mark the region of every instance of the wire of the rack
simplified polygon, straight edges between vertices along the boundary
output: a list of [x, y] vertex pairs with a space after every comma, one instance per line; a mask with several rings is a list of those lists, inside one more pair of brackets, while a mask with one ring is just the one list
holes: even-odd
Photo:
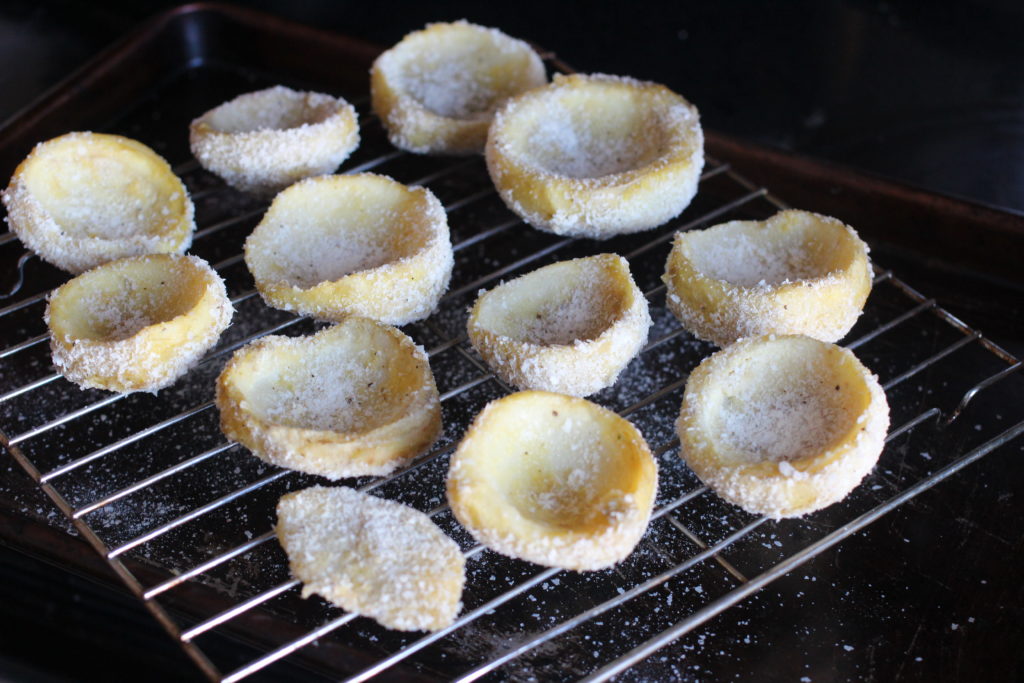
[[[965, 335], [974, 333], [975, 330], [943, 307], [935, 306], [930, 310], [939, 318]], [[986, 349], [1008, 364], [1014, 364], [1020, 360], [987, 337], [981, 335], [978, 340]], [[899, 278], [892, 275], [890, 281], [907, 296], [914, 300], [922, 303], [928, 300], [925, 296]]]
[[30, 251], [25, 251], [18, 259], [15, 265], [13, 282], [8, 286], [7, 291], [0, 291], [0, 299], [4, 299], [14, 295], [21, 289], [25, 278], [25, 270], [26, 264], [36, 255]]
[[266, 602], [291, 589], [301, 585], [301, 581], [294, 579], [290, 579], [272, 588], [256, 595], [243, 602], [208, 619], [182, 632], [180, 637], [182, 641], [189, 641], [201, 634], [216, 627], [245, 612]]
[[[219, 671], [191, 641], [196, 637], [250, 610], [272, 598], [297, 587], [298, 581], [290, 580], [278, 585], [196, 625], [180, 633], [175, 622], [153, 598], [229, 560], [244, 554], [273, 538], [273, 530], [269, 531], [175, 576], [149, 589], [145, 590], [119, 560], [119, 556], [165, 532], [163, 525], [110, 550], [83, 519], [90, 513], [126, 496], [141, 491], [156, 482], [179, 473], [194, 465], [225, 452], [234, 445], [229, 443], [214, 447], [123, 488], [106, 498], [73, 509], [49, 481], [71, 469], [63, 470], [68, 464], [44, 474], [37, 471], [20, 450], [18, 444], [43, 432], [30, 430], [11, 439], [3, 437], [16, 457], [40, 482], [44, 489], [80, 530], [85, 529], [87, 540], [100, 550], [133, 591], [140, 596], [165, 627], [183, 642], [187, 651], [212, 678], [221, 678]], [[937, 306], [933, 300], [926, 299], [892, 276], [889, 271], [885, 271], [876, 278], [876, 283], [886, 280], [891, 281], [909, 297], [918, 301], [916, 306], [850, 343], [851, 348], [861, 345], [925, 311], [933, 311], [941, 318], [964, 333], [963, 337], [893, 378], [885, 385], [890, 388], [914, 375], [971, 342], [979, 341], [995, 354], [1014, 364], [979, 382], [965, 393], [953, 417], [979, 392], [1010, 375], [1020, 367], [1020, 363], [979, 334]], [[555, 574], [559, 570], [544, 570], [535, 577], [462, 616], [450, 629], [420, 639], [356, 675], [353, 680], [362, 680], [395, 664], [490, 610], [514, 598]], [[294, 652], [355, 618], [354, 614], [345, 614], [276, 649], [223, 677], [224, 682], [239, 680]], [[748, 190], [747, 194], [651, 240], [628, 254], [627, 258], [634, 258], [669, 240], [676, 230], [688, 229], [715, 219], [757, 198], [763, 198], [778, 203], [765, 189], [741, 182], [741, 186]], [[566, 246], [572, 240], [562, 240], [520, 259], [446, 295], [446, 299], [451, 299], [543, 258]], [[229, 500], [233, 500], [261, 486], [287, 475], [284, 470], [268, 475], [219, 499], [203, 505], [177, 520], [176, 526], [202, 515]], [[708, 545], [695, 536], [686, 535], [700, 551], [682, 563], [690, 566], [710, 557], [719, 558], [719, 552], [752, 530], [754, 526], [742, 528], [715, 544]], [[125, 439], [101, 448], [86, 456], [91, 461], [113, 452], [126, 445], [159, 431], [160, 422]], [[622, 411], [623, 414], [630, 414], [680, 389], [685, 379], [669, 383]], [[516, 225], [519, 221], [514, 219], [480, 232], [454, 247], [460, 249], [477, 243]], [[982, 453], [978, 448], [959, 460], [970, 458], [972, 462], [994, 448], [1020, 434], [1020, 424], [988, 442], [992, 447]], [[892, 431], [889, 436], [890, 440], [939, 415], [938, 408], [933, 408]], [[732, 604], [755, 590], [746, 588], [756, 581], [760, 581], [759, 587], [781, 574], [770, 570], [741, 585], [744, 591], [737, 589], [727, 595], [741, 595]], [[114, 402], [117, 397], [110, 397], [60, 418], [62, 424]], [[668, 513], [704, 492], [701, 487], [660, 508], [656, 513], [659, 517]], [[447, 392], [444, 398], [449, 398], [491, 379], [493, 375], [484, 374]], [[1, 316], [42, 300], [46, 294], [34, 296], [0, 310]], [[495, 669], [519, 654], [504, 653], [500, 658], [481, 666], [479, 675]], [[463, 354], [466, 350], [461, 346], [465, 339], [463, 335], [446, 340], [433, 350], [455, 348]], [[208, 409], [213, 403], [208, 402], [194, 407], [176, 416], [179, 421]], [[11, 355], [40, 341], [26, 340], [0, 353], [0, 358]], [[651, 342], [646, 350], [668, 342], [683, 331], [679, 328]], [[853, 532], [836, 535], [848, 527], [844, 526], [829, 535], [829, 546], [821, 546], [823, 550]], [[734, 179], [741, 178], [725, 164], [710, 170], [715, 174], [726, 173]], [[714, 614], [707, 611], [713, 606], [721, 603], [721, 599], [697, 613], [711, 615], [700, 621], [686, 621], [691, 629]], [[465, 197], [456, 204], [462, 206], [476, 198], [487, 196], [491, 191], [486, 190], [476, 193], [478, 197]], [[39, 379], [20, 388], [19, 395], [43, 385]], [[446, 454], [450, 449], [439, 449], [424, 458], [431, 461]], [[794, 558], [803, 558], [805, 550], [777, 565], [792, 568]], [[659, 446], [655, 452], [665, 452], [677, 446], [673, 440]], [[369, 490], [392, 480], [386, 478], [372, 482], [364, 488]], [[635, 587], [623, 594], [634, 597], [647, 591]], [[591, 617], [578, 615], [570, 621], [574, 626]], [[424, 463], [418, 461], [395, 475], [399, 476]], [[865, 525], [899, 503], [896, 502], [866, 521]], [[564, 628], [560, 625], [553, 628], [550, 636], [539, 635], [546, 640], [559, 635], [553, 630]], [[906, 491], [893, 499], [901, 502], [909, 498]], [[652, 296], [662, 290], [662, 285], [647, 293]], [[887, 503], [866, 514], [870, 515], [888, 505]], [[479, 545], [469, 552], [476, 554], [482, 550]], [[443, 510], [445, 505], [430, 511], [435, 514]], [[293, 324], [300, 318], [295, 318], [281, 325]], [[666, 644], [682, 633], [663, 640]], [[263, 329], [253, 337], [271, 332]], [[478, 677], [470, 672], [466, 681]], [[0, 396], [0, 403], [10, 396]], [[647, 655], [637, 655], [631, 662]], [[253, 296], [252, 291], [241, 296]], [[757, 519], [755, 526], [764, 521]], [[908, 491], [917, 490], [920, 484]], [[762, 578], [770, 573], [772, 578]], [[615, 602], [621, 604], [625, 599]], [[964, 461], [961, 467], [969, 463]], [[240, 260], [240, 256], [232, 258]]]
[[229, 442], [209, 449], [201, 453], [162, 470], [121, 489], [105, 497], [75, 509], [73, 517], [77, 519], [141, 490], [171, 476], [229, 450], [239, 444], [235, 442]]
[[953, 422], [963, 411], [972, 400], [982, 391], [1004, 380], [1024, 368], [1024, 363], [1017, 361], [1001, 371], [980, 382], [966, 392], [957, 406], [945, 420], [947, 425]]
[[39, 302], [44, 301], [49, 294], [49, 292], [42, 292], [21, 300], [18, 302], [0, 308], [0, 317], [2, 317], [32, 305]]
[[961, 338], [897, 376], [891, 379], [881, 386], [887, 391], [891, 388], [915, 375], [922, 370], [963, 347], [982, 338], [981, 332], [974, 331], [967, 336]]
[[[61, 493], [51, 484], [42, 480], [41, 474], [32, 461], [24, 454], [19, 446], [10, 444], [5, 432], [0, 429], [0, 440], [15, 460], [33, 480], [39, 484], [41, 490], [70, 522], [83, 539], [102, 557], [106, 559], [108, 565], [133, 595], [142, 600], [144, 606], [162, 627], [175, 639], [179, 639], [180, 629], [174, 618], [160, 605], [155, 601], [148, 601], [143, 598], [143, 586], [132, 572], [119, 559], [107, 557], [107, 546], [92, 527], [83, 520], [74, 518], [73, 508]], [[190, 643], [183, 642], [182, 647], [204, 675], [213, 680], [218, 680], [221, 674], [218, 668], [201, 649]]]

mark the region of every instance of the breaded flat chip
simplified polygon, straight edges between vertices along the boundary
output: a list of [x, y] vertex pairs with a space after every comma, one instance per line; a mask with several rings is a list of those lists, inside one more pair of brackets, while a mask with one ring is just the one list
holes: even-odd
[[343, 609], [373, 618], [386, 627], [402, 631], [423, 630], [437, 631], [451, 624], [461, 608], [461, 596], [464, 583], [464, 557], [456, 543], [449, 538], [424, 514], [410, 507], [344, 487], [325, 487], [315, 486], [283, 496], [277, 506], [277, 535], [288, 556], [292, 574], [303, 582], [302, 597], [315, 593]]

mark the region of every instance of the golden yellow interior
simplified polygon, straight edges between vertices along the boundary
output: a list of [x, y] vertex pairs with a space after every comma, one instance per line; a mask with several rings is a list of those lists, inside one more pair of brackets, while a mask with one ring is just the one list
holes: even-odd
[[724, 464], [736, 465], [783, 461], [792, 462], [808, 459], [829, 450], [850, 437], [859, 427], [857, 420], [871, 400], [868, 387], [852, 361], [837, 347], [804, 337], [782, 337], [750, 347], [744, 354], [734, 357], [726, 368], [720, 368], [714, 383], [705, 389], [705, 406], [701, 415], [702, 431], [715, 441], [717, 454]]
[[311, 101], [309, 94], [278, 87], [245, 95], [224, 104], [208, 113], [205, 121], [214, 130], [225, 133], [240, 133], [263, 130], [285, 130], [323, 121], [338, 112], [337, 104], [328, 99]]
[[170, 320], [191, 310], [201, 298], [207, 286], [204, 274], [182, 257], [154, 255], [143, 259], [133, 259], [111, 262], [79, 276], [65, 285], [51, 302], [51, 323], [54, 333], [62, 337], [99, 341], [117, 341], [130, 337], [145, 327]]
[[615, 258], [593, 257], [553, 264], [511, 281], [493, 290], [482, 299], [477, 314], [477, 324], [488, 331], [522, 341], [545, 345], [570, 344], [577, 340], [586, 341], [596, 338], [615, 322], [632, 303], [632, 293], [627, 276]]
[[515, 110], [516, 125], [506, 128], [509, 143], [534, 165], [556, 175], [574, 178], [596, 178], [647, 166], [662, 155], [667, 135], [656, 106], [647, 98], [625, 84], [592, 82], [581, 86], [553, 88], [543, 96], [526, 100]]
[[362, 176], [327, 176], [293, 186], [275, 200], [258, 230], [251, 236], [246, 250], [261, 272], [260, 279], [283, 282], [302, 288], [309, 288], [321, 283], [335, 281], [354, 272], [368, 270], [416, 254], [429, 244], [431, 233], [423, 195], [384, 177]]
[[176, 226], [184, 213], [186, 199], [180, 182], [159, 156], [141, 145], [117, 136], [92, 134], [67, 136], [54, 140], [39, 148], [23, 170], [23, 178], [31, 194], [64, 231], [70, 234], [107, 239], [119, 239], [142, 233], [160, 235]]
[[599, 529], [609, 523], [607, 501], [620, 499], [622, 493], [635, 490], [644, 470], [639, 453], [621, 422], [610, 420], [585, 402], [542, 392], [526, 392], [513, 397], [513, 402], [490, 412], [486, 424], [486, 453], [481, 453], [482, 470], [490, 486], [524, 517], [540, 524], [583, 532]]
[[789, 281], [819, 278], [849, 266], [857, 254], [855, 241], [842, 228], [831, 223], [825, 223], [808, 214], [789, 211], [766, 221], [736, 221], [685, 235], [686, 254], [696, 269], [708, 277], [725, 281], [738, 286], [777, 285]]
[[259, 418], [272, 424], [303, 429], [343, 432], [365, 432], [390, 423], [407, 413], [417, 387], [423, 383], [423, 370], [409, 351], [401, 347], [397, 338], [383, 326], [361, 319], [351, 318], [324, 333], [264, 348], [246, 357], [242, 365], [236, 368], [233, 382], [249, 404], [249, 410]]
[[400, 88], [430, 111], [441, 116], [459, 119], [490, 118], [499, 103], [532, 85], [530, 48], [513, 49], [508, 39], [501, 40], [487, 29], [459, 24], [436, 25], [411, 36], [397, 47], [396, 57], [401, 60], [398, 71]]

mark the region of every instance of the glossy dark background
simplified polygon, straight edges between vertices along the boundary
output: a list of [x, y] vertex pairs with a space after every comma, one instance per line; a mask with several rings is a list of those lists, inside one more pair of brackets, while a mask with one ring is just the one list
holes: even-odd
[[[1024, 213], [1024, 4], [1007, 0], [923, 3], [843, 2], [577, 3], [266, 1], [249, 4], [295, 20], [387, 45], [429, 21], [465, 18], [544, 45], [579, 70], [625, 74], [666, 83], [700, 107], [705, 127], [837, 162], [917, 186]], [[700, 679], [814, 680], [843, 679], [927, 681], [1024, 678], [1024, 590], [1016, 578], [1021, 567], [1024, 506], [1020, 461], [1024, 451], [1018, 439], [772, 586], [662, 653], [677, 662], [676, 672]], [[21, 680], [180, 679], [197, 674], [135, 602], [116, 591], [54, 569], [6, 545], [17, 541], [0, 537], [0, 675]], [[0, 5], [0, 118], [6, 119], [99, 50], [168, 3], [144, 1], [86, 3], [14, 0]], [[927, 256], [927, 226], [922, 226], [922, 249], [915, 254], [876, 243], [875, 256], [917, 287], [1018, 354], [1024, 349], [1024, 274], [1014, 283]], [[25, 476], [3, 456], [0, 486], [16, 490], [37, 510], [50, 504], [27, 485]], [[828, 583], [804, 577], [830, 575]], [[804, 605], [804, 613], [779, 606]]]

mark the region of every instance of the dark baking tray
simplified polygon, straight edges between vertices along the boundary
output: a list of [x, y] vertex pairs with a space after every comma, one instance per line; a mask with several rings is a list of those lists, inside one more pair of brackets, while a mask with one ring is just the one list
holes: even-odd
[[[0, 172], [9, 173], [35, 142], [71, 130], [92, 129], [125, 133], [154, 147], [179, 169], [195, 195], [213, 197], [201, 211], [200, 228], [243, 214], [252, 216], [195, 248], [212, 261], [229, 257], [257, 218], [261, 204], [228, 191], [189, 162], [186, 124], [193, 116], [241, 92], [278, 82], [340, 94], [362, 105], [365, 144], [347, 168], [391, 152], [365, 107], [367, 72], [377, 47], [234, 7], [194, 4], [162, 15], [96, 58], [0, 130]], [[1013, 256], [1024, 246], [1024, 224], [1019, 217], [861, 176], [708, 133], [708, 148], [718, 174], [708, 180], [693, 208], [654, 237], [683, 226], [708, 224], [715, 217], [761, 217], [777, 208], [760, 186], [798, 206], [838, 215], [859, 227], [864, 236], [930, 249], [1017, 279]], [[453, 647], [432, 649], [384, 674], [401, 679], [447, 677], [498, 656], [528, 633], [541, 631], [650, 575], [652, 563], [694, 556], [692, 542], [667, 524], [655, 529], [637, 557], [614, 571], [595, 575], [562, 590], [547, 582], [480, 628], [460, 634]], [[871, 357], [880, 373], [898, 374], [904, 357], [920, 360], [969, 338], [967, 358], [957, 347], [955, 368], [943, 366], [938, 381], [932, 368], [896, 394], [903, 400], [894, 411], [894, 426], [925, 404], [916, 395], [947, 383], [926, 405], [949, 417], [967, 390], [1016, 361], [996, 347], [974, 344], [978, 337], [882, 272], [871, 310], [851, 338], [920, 307], [928, 323], [904, 335], [896, 325]], [[543, 645], [524, 663], [500, 670], [508, 676], [581, 676], [696, 613], [716, 605], [707, 595], [728, 596], [738, 580], [722, 563], [688, 569], [683, 578], [702, 591], [657, 592], [610, 612], [611, 620]], [[941, 428], [938, 414], [926, 418], [937, 427], [912, 448], [945, 451], [947, 462], [880, 472], [852, 501], [802, 523], [787, 524], [734, 540], [727, 554], [748, 576], [794, 557], [816, 539], [853, 533], [843, 525], [877, 509], [882, 498], [903, 495], [968, 453], [977, 458], [1012, 437], [1001, 425]], [[101, 413], [106, 421], [50, 440], [24, 456], [30, 468], [46, 469], [144, 427], [191, 404], [210, 377], [197, 376], [154, 400], [131, 402], [132, 410]], [[160, 597], [154, 613], [172, 632], [244, 600], [271, 574], [282, 580], [280, 555], [271, 542], [261, 548], [270, 558], [233, 568], [234, 573], [189, 582]], [[246, 612], [220, 631], [240, 642], [237, 650], [217, 650], [216, 670], [228, 672], [274, 644], [302, 635], [337, 613], [315, 600], [303, 603], [293, 599]], [[411, 640], [362, 625], [355, 639], [329, 636], [287, 661], [331, 677], [355, 672]], [[649, 382], [673, 379], [669, 402], [678, 403], [679, 380], [710, 348], [683, 336], [663, 345], [675, 350], [598, 399], [619, 409], [659, 391]], [[408, 182], [445, 171], [444, 181], [431, 186], [450, 202], [482, 189], [480, 161], [404, 159], [382, 169]], [[501, 258], [490, 242], [467, 250], [455, 288], [557, 242], [520, 226], [500, 243]], [[23, 510], [16, 526], [20, 542], [72, 569], [102, 571], [75, 541]], [[114, 567], [134, 592], [159, 584], [175, 569], [174, 554], [201, 545], [193, 533], [152, 552], [126, 553]], [[708, 544], [723, 541], [750, 519], [711, 499], [695, 510], [681, 507], [679, 524]], [[150, 521], [129, 505], [110, 520], [85, 519], [77, 528], [98, 545], [132, 537]], [[437, 325], [412, 326], [411, 334], [429, 348], [458, 335], [464, 300], [435, 316]], [[443, 391], [472, 378], [476, 361], [454, 346], [435, 361]], [[5, 349], [39, 332], [38, 305], [10, 315], [1, 338]], [[37, 261], [28, 262], [23, 289], [12, 300], [46, 290], [67, 277]], [[663, 243], [638, 255], [632, 264], [643, 289], [655, 287], [666, 247]], [[280, 491], [272, 483], [262, 489], [262, 497], [236, 515], [252, 515], [238, 532], [263, 533], [268, 506]], [[663, 460], [662, 503], [696, 485], [682, 466]], [[173, 437], [114, 463], [125, 470], [138, 465], [130, 460], [184, 459]], [[40, 349], [6, 375], [1, 391], [39, 375], [49, 364]], [[497, 393], [489, 389], [447, 412], [449, 444], [482, 401]], [[452, 226], [457, 238], [507, 217], [499, 202]], [[629, 253], [652, 236], [603, 243], [578, 242], [565, 247], [565, 253], [592, 253], [606, 249]], [[57, 415], [80, 404], [77, 390], [65, 387], [52, 391], [38, 412]], [[95, 494], [87, 478], [51, 491], [73, 507]], [[391, 488], [386, 493], [428, 510], [439, 501], [420, 491]], [[0, 427], [9, 436], [29, 426], [39, 415], [7, 412]], [[652, 445], [665, 439], [665, 416], [644, 425]], [[234, 339], [248, 332], [245, 320], [281, 321], [262, 308], [236, 325]], [[537, 569], [505, 562], [496, 575], [533, 576]], [[0, 257], [9, 271], [20, 253], [16, 243], [8, 243]], [[234, 265], [235, 293], [244, 287], [244, 267]], [[663, 678], [673, 670], [645, 662], [649, 674]], [[661, 311], [656, 330], [668, 333], [672, 321]], [[757, 196], [723, 213], [718, 209], [750, 194]], [[208, 418], [196, 431], [209, 437], [216, 429]], [[664, 615], [637, 627], [637, 620], [664, 609]], [[964, 246], [964, 222], [970, 223], [974, 239]], [[206, 655], [189, 645], [190, 653], [206, 666]], [[446, 521], [443, 526], [464, 542], [464, 535]], [[165, 494], [188, 499], [188, 487]], [[761, 549], [768, 536], [781, 550]], [[920, 225], [928, 225], [929, 240], [921, 242]], [[275, 665], [273, 677], [295, 673]], [[240, 470], [253, 464], [237, 453]], [[626, 623], [632, 633], [615, 644]], [[292, 489], [305, 480], [290, 478], [286, 487]], [[546, 613], [535, 615], [537, 602], [545, 604]], [[268, 476], [255, 470], [243, 476]]]

